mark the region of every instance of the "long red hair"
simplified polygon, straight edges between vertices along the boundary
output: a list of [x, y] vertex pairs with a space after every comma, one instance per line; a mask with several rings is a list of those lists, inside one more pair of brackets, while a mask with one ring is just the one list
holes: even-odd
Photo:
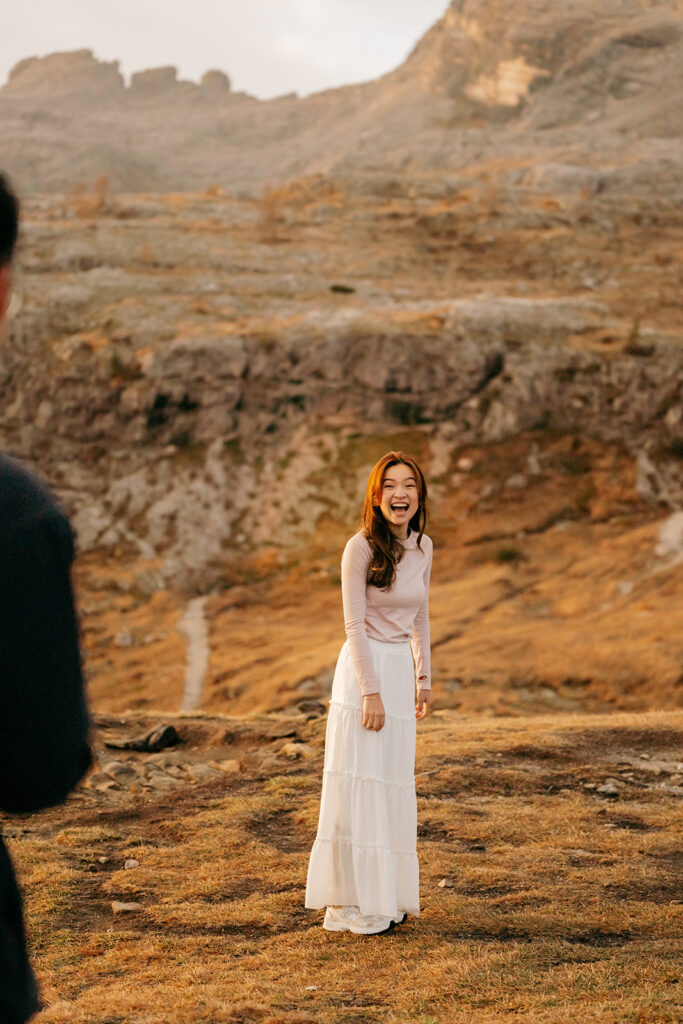
[[363, 508], [363, 532], [373, 551], [367, 574], [367, 583], [385, 590], [389, 590], [395, 579], [397, 565], [403, 554], [403, 545], [391, 530], [381, 510], [380, 504], [385, 471], [394, 465], [403, 464], [410, 468], [415, 476], [418, 492], [418, 508], [409, 523], [409, 529], [418, 534], [417, 543], [420, 547], [427, 520], [427, 487], [423, 473], [415, 460], [401, 451], [390, 451], [375, 464], [368, 479]]

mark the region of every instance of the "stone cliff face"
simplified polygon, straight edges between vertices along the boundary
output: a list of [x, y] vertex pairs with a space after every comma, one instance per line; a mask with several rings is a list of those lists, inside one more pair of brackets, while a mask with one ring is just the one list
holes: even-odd
[[[681, 4], [667, 0], [646, 6], [637, 0], [616, 0], [599, 6], [587, 0], [572, 0], [558, 5], [554, 0], [526, 0], [512, 4], [497, 0], [454, 0], [444, 18], [427, 34], [397, 74], [418, 80], [427, 89], [484, 107], [522, 109], [528, 100], [541, 106], [554, 100], [554, 94], [562, 92], [564, 83], [572, 82], [575, 107], [562, 111], [573, 121], [593, 112], [584, 105], [591, 92], [594, 99], [632, 99], [638, 92], [652, 92], [669, 74], [680, 74]], [[680, 123], [670, 123], [674, 134], [681, 134]], [[670, 97], [660, 96], [666, 104]]]
[[[113, 548], [128, 540], [149, 558], [163, 555], [162, 578], [202, 577], [239, 538], [259, 547], [277, 536], [284, 548], [305, 541], [323, 512], [316, 480], [353, 435], [400, 432], [408, 426], [438, 438], [450, 450], [473, 444], [485, 445], [532, 432], [581, 433], [630, 448], [642, 497], [665, 507], [678, 507], [683, 500], [680, 454], [661, 457], [667, 447], [680, 445], [683, 360], [681, 348], [655, 338], [648, 358], [623, 352], [606, 359], [572, 349], [570, 337], [589, 335], [601, 324], [605, 310], [589, 302], [485, 299], [443, 303], [432, 309], [394, 308], [392, 314], [432, 316], [440, 325], [438, 334], [400, 330], [382, 315], [330, 317], [321, 339], [315, 317], [301, 319], [296, 327], [265, 347], [262, 338], [200, 336], [171, 342], [151, 355], [119, 340], [113, 368], [110, 347], [99, 352], [85, 339], [54, 346], [49, 366], [42, 366], [39, 376], [7, 389], [4, 429], [16, 449], [17, 428], [28, 453], [49, 453], [71, 495], [81, 546]], [[359, 495], [342, 495], [337, 512], [353, 518]], [[278, 505], [263, 507], [264, 489]]]

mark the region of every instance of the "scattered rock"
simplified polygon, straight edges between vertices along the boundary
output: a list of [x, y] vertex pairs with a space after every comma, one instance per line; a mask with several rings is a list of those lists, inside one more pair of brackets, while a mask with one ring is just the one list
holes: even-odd
[[167, 791], [172, 789], [178, 784], [168, 776], [155, 776], [146, 780], [143, 785], [149, 788], [162, 791]]
[[143, 737], [119, 740], [107, 740], [104, 745], [111, 749], [123, 749], [144, 752], [157, 752], [169, 747], [179, 745], [183, 741], [173, 725], [166, 724], [157, 727]]
[[446, 878], [448, 877], [442, 879], [438, 882], [438, 886], [442, 888], [450, 888], [454, 886], [453, 878]]
[[523, 474], [519, 473], [513, 475], [506, 479], [504, 487], [511, 489], [523, 489], [527, 487], [528, 483], [527, 479]]
[[187, 771], [191, 778], [196, 782], [203, 782], [217, 777], [221, 774], [220, 770], [207, 764], [195, 764], [187, 766]]
[[302, 742], [290, 742], [283, 745], [280, 749], [280, 753], [295, 758], [303, 757], [308, 758], [315, 756], [316, 750], [311, 746]]
[[131, 870], [139, 867], [140, 863], [137, 859], [131, 858], [127, 858], [124, 864], [124, 870]]
[[166, 770], [170, 768], [180, 766], [184, 756], [181, 751], [168, 751], [162, 753], [151, 755], [147, 760], [147, 764], [153, 764]]
[[262, 772], [268, 773], [282, 769], [282, 763], [279, 759], [278, 755], [274, 754], [270, 754], [262, 759], [259, 766]]
[[210, 761], [210, 767], [215, 768], [226, 774], [238, 774], [242, 769], [242, 763], [237, 759], [225, 759], [227, 760], [215, 761]]
[[327, 709], [327, 705], [319, 701], [313, 700], [305, 700], [300, 702], [297, 706], [299, 712], [310, 717], [317, 717], [326, 713]]
[[118, 782], [124, 785], [138, 778], [138, 773], [135, 767], [129, 763], [117, 761], [112, 761], [105, 765], [103, 770], [107, 775], [111, 776]]
[[234, 730], [226, 727], [220, 727], [208, 736], [208, 745], [213, 747], [233, 744], [237, 738]]
[[142, 784], [158, 790], [169, 790], [174, 788], [179, 784], [178, 781], [154, 764], [147, 764], [145, 767], [145, 779]]
[[269, 739], [276, 739], [292, 737], [298, 737], [298, 732], [296, 727], [290, 722], [280, 722], [271, 727], [267, 734]]
[[145, 739], [146, 749], [152, 752], [159, 751], [169, 747], [178, 745], [182, 742], [181, 738], [173, 725], [161, 725], [146, 736]]
[[618, 799], [620, 794], [619, 787], [612, 781], [608, 781], [602, 785], [596, 787], [596, 792], [610, 799]]
[[111, 904], [112, 910], [114, 914], [131, 913], [139, 911], [142, 909], [142, 904], [135, 902], [127, 902], [113, 901]]
[[117, 790], [121, 788], [118, 782], [108, 774], [100, 771], [96, 772], [89, 776], [85, 783], [87, 788], [99, 791]]

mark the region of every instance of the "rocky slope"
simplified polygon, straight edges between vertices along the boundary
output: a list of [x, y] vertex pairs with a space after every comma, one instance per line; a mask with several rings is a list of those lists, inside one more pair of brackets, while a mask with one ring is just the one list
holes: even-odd
[[[378, 210], [376, 199], [334, 198], [333, 183], [309, 182], [310, 195], [282, 207], [281, 241], [264, 243], [253, 205], [208, 197], [123, 202], [86, 221], [65, 218], [62, 203], [39, 202], [30, 209], [22, 264], [24, 309], [15, 320], [2, 356], [2, 446], [43, 465], [74, 514], [82, 548], [125, 549], [155, 568], [152, 580], [205, 585], [230, 562], [275, 540], [283, 549], [304, 545], [332, 509], [319, 481], [350, 452], [362, 452], [363, 440], [413, 426], [430, 440], [425, 456], [447, 480], [464, 445], [498, 442], [528, 431], [583, 432], [630, 450], [641, 499], [666, 508], [678, 508], [683, 492], [680, 463], [682, 361], [674, 210], [637, 205], [626, 219], [607, 203], [587, 210], [546, 210], [533, 201], [520, 211], [516, 198], [457, 195], [450, 203], [397, 195]], [[359, 478], [351, 476], [333, 502], [336, 521], [353, 520], [359, 500]], [[516, 240], [525, 245], [522, 288]], [[610, 247], [619, 232], [619, 263]], [[361, 454], [356, 472], [369, 468]], [[596, 246], [592, 265], [584, 251]], [[631, 290], [638, 274], [642, 291]]]

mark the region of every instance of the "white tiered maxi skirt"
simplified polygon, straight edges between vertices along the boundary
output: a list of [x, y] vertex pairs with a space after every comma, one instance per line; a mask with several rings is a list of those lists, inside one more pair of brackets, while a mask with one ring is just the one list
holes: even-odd
[[419, 915], [419, 870], [417, 852], [417, 811], [414, 773], [416, 734], [415, 701], [415, 672], [410, 644], [369, 640], [386, 714], [385, 726], [378, 733], [362, 728], [362, 698], [348, 643], [344, 643], [336, 666], [327, 723], [323, 779], [318, 830], [309, 861], [305, 907], [315, 910], [330, 905], [358, 905], [361, 914], [398, 918], [404, 913]]

